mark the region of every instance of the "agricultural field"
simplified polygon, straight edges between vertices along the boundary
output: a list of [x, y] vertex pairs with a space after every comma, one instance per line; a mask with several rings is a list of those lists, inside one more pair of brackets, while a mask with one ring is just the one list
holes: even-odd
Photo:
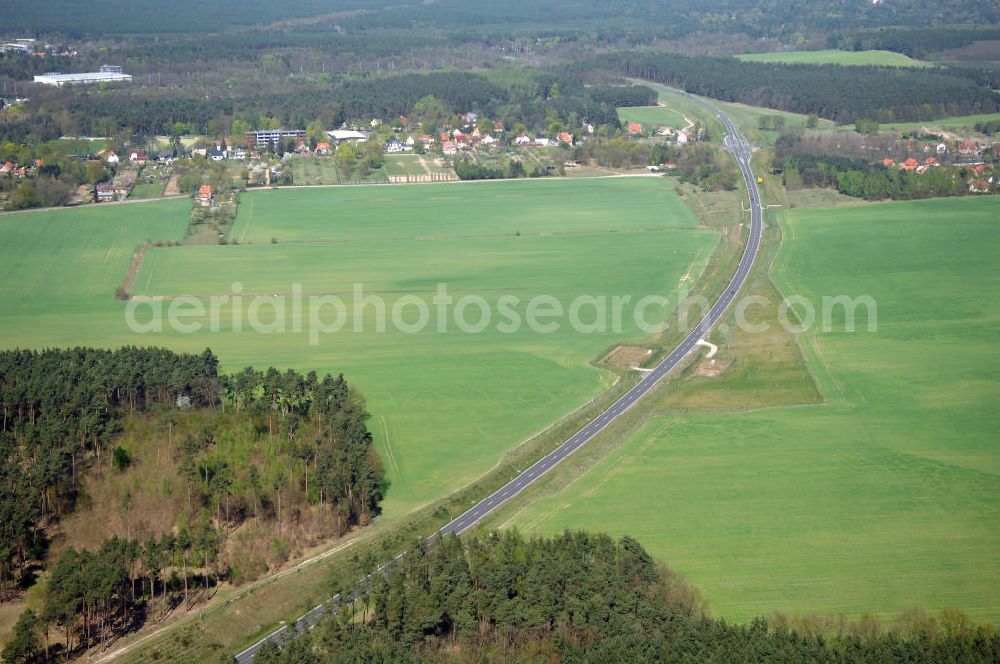
[[[181, 239], [190, 213], [189, 200], [168, 201], [0, 218], [0, 231], [14, 240], [2, 247], [5, 281], [0, 290], [6, 346], [157, 344], [191, 352], [211, 345], [228, 371], [250, 364], [343, 373], [366, 394], [374, 418], [370, 422], [391, 483], [384, 509], [390, 520], [466, 484], [491, 468], [507, 450], [597, 394], [614, 380], [614, 375], [589, 364], [618, 341], [641, 336], [630, 315], [625, 317], [621, 332], [575, 333], [564, 322], [554, 333], [499, 332], [496, 321], [480, 333], [437, 332], [437, 322], [422, 332], [376, 331], [374, 305], [364, 310], [365, 333], [353, 333], [353, 324], [310, 345], [307, 325], [302, 332], [234, 332], [231, 303], [222, 308], [220, 332], [132, 334], [124, 323], [125, 304], [112, 298], [128, 267], [132, 247], [141, 242]], [[339, 295], [353, 313], [353, 284], [384, 299], [389, 309], [407, 295], [429, 300], [442, 282], [456, 299], [478, 293], [492, 306], [501, 294], [527, 299], [544, 293], [565, 304], [578, 295], [671, 293], [683, 276], [696, 277], [719, 240], [717, 233], [702, 229], [663, 177], [576, 181], [546, 180], [257, 191], [245, 193], [229, 245], [149, 248], [135, 280], [132, 293], [149, 298], [230, 294], [238, 281], [245, 296], [287, 294], [299, 284], [304, 295]], [[136, 305], [138, 320], [147, 320], [146, 308], [164, 300]], [[89, 224], [60, 223], [87, 214]], [[478, 307], [472, 307], [465, 318], [478, 321]], [[670, 312], [650, 310], [650, 320]]]
[[[781, 293], [801, 295], [818, 306], [822, 295], [870, 295], [877, 303], [877, 332], [868, 332], [864, 308], [860, 310], [855, 333], [845, 332], [842, 310], [832, 317], [831, 331], [811, 330], [796, 336], [801, 355], [779, 337], [712, 333], [724, 362], [736, 360], [715, 379], [705, 372], [706, 360], [661, 392], [655, 406], [661, 411], [598, 463], [548, 488], [504, 521], [529, 532], [552, 533], [576, 527], [632, 535], [703, 591], [715, 614], [738, 621], [773, 612], [860, 615], [867, 612], [884, 618], [911, 607], [961, 609], [982, 622], [1000, 620], [1000, 530], [1000, 456], [995, 445], [998, 428], [1000, 312], [995, 256], [1000, 249], [1000, 200], [993, 198], [951, 199], [789, 211], [781, 223], [784, 241], [770, 273]], [[753, 290], [774, 302], [778, 294], [759, 278]]]
[[915, 67], [933, 67], [932, 63], [913, 59], [903, 54], [884, 50], [848, 51], [830, 49], [828, 50], [778, 52], [767, 53], [747, 54], [737, 56], [740, 60], [762, 62], [777, 62], [793, 64], [828, 64]]

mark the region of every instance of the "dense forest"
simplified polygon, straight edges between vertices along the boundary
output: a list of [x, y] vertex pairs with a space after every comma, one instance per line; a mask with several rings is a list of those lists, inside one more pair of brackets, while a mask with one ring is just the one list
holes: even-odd
[[[833, 0], [821, 4], [805, 0], [681, 0], [661, 5], [629, 0], [615, 0], [599, 3], [558, 3], [550, 1], [508, 0], [502, 3], [470, 3], [453, 0], [434, 2], [373, 3], [354, 0], [306, 0], [283, 6], [256, 0], [242, 1], [224, 0], [208, 3], [184, 0], [167, 5], [150, 1], [108, 0], [101, 12], [81, 13], [75, 0], [51, 0], [42, 5], [26, 0], [10, 0], [5, 7], [5, 22], [10, 30], [71, 37], [136, 35], [148, 38], [201, 31], [213, 33], [221, 30], [271, 24], [337, 25], [348, 31], [373, 31], [393, 27], [411, 30], [434, 26], [437, 31], [480, 38], [501, 33], [526, 36], [615, 34], [633, 41], [642, 34], [693, 32], [744, 32], [757, 36], [779, 36], [807, 29], [830, 30], [890, 25], [919, 26], [997, 21], [997, 8], [989, 3], [963, 0], [941, 3], [934, 0], [899, 0], [878, 4], [865, 0]], [[309, 22], [293, 20], [313, 16]]]
[[[116, 350], [84, 349], [0, 352], [0, 452], [5, 461], [0, 471], [0, 602], [31, 582], [37, 561], [43, 560], [57, 523], [76, 539], [122, 539], [171, 556], [181, 568], [161, 580], [143, 563], [152, 598], [155, 585], [169, 602], [167, 586], [188, 596], [190, 567], [199, 567], [203, 587], [223, 577], [239, 584], [286, 560], [297, 536], [308, 530], [310, 537], [337, 536], [356, 524], [365, 524], [377, 513], [383, 490], [380, 463], [372, 448], [363, 399], [339, 376], [247, 369], [229, 376], [217, 373], [218, 359], [209, 351], [193, 356], [160, 349], [128, 347]], [[104, 510], [96, 526], [74, 524], [74, 511], [82, 500], [85, 511]], [[236, 531], [240, 540], [219, 557], [221, 544]], [[78, 551], [79, 560], [104, 554]], [[118, 504], [93, 504], [106, 495]], [[259, 549], [259, 541], [272, 542], [276, 548]], [[133, 623], [112, 621], [118, 630]]]
[[1000, 95], [970, 78], [975, 72], [962, 71], [956, 72], [932, 69], [745, 62], [729, 58], [695, 57], [635, 52], [578, 64], [573, 67], [581, 76], [594, 69], [617, 68], [631, 76], [669, 85], [712, 98], [819, 116], [845, 123], [867, 118], [882, 122], [926, 120], [936, 117], [1000, 111]]
[[255, 656], [257, 664], [415, 663], [540, 661], [584, 663], [637, 662], [677, 663], [714, 662], [727, 664], [767, 662], [962, 664], [992, 663], [1000, 659], [1000, 637], [992, 628], [976, 627], [958, 612], [945, 612], [940, 621], [920, 612], [909, 612], [883, 630], [874, 622], [833, 630], [792, 628], [787, 621], [757, 619], [743, 626], [707, 616], [697, 594], [669, 569], [655, 562], [638, 542], [628, 537], [615, 541], [606, 536], [572, 532], [549, 539], [523, 537], [516, 532], [500, 532], [460, 540], [452, 536], [429, 547], [420, 542], [383, 576], [376, 576], [370, 591], [349, 611], [342, 611], [311, 631], [285, 643], [281, 649], [270, 643]]

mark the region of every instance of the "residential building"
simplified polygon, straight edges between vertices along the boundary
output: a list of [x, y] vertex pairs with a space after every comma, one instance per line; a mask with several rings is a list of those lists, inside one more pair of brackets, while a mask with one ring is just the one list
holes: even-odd
[[195, 197], [195, 204], [202, 207], [207, 207], [211, 205], [214, 199], [214, 195], [210, 185], [205, 184], [200, 187]]
[[295, 130], [277, 129], [275, 130], [261, 130], [246, 132], [245, 137], [245, 141], [248, 146], [262, 147], [266, 147], [271, 144], [278, 143], [286, 139], [290, 138], [296, 141], [306, 139], [306, 134], [305, 130]]

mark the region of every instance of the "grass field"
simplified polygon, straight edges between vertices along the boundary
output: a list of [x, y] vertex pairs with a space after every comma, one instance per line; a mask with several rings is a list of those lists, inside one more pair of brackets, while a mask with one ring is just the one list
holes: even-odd
[[439, 158], [433, 155], [396, 154], [394, 155], [386, 155], [383, 168], [387, 177], [423, 176], [440, 173], [454, 173], [448, 165], [438, 165], [437, 161]]
[[304, 156], [291, 159], [285, 162], [293, 175], [293, 185], [325, 185], [348, 184], [357, 182], [368, 183], [377, 183], [386, 182], [387, 178], [384, 169], [375, 169], [363, 178], [353, 178], [346, 181], [337, 167], [334, 159], [329, 157], [325, 158], [319, 157]]
[[[575, 334], [564, 324], [556, 334], [502, 333], [492, 325], [480, 334], [426, 332], [357, 334], [347, 329], [310, 346], [306, 332], [281, 334], [235, 333], [227, 325], [218, 333], [137, 335], [128, 331], [123, 319], [124, 304], [112, 300], [136, 242], [181, 237], [191, 204], [185, 200], [0, 218], [0, 231], [13, 240], [3, 245], [4, 284], [0, 289], [5, 346], [159, 344], [192, 352], [211, 345], [229, 371], [249, 364], [342, 372], [366, 394], [374, 416], [370, 423], [392, 483], [385, 506], [389, 519], [450, 492], [491, 468], [506, 450], [597, 394], [615, 378], [589, 364], [612, 343], [639, 334], [628, 316], [620, 333]], [[456, 298], [476, 292], [492, 303], [503, 293], [527, 298], [548, 293], [564, 303], [576, 295], [669, 293], [687, 272], [696, 276], [718, 241], [717, 233], [700, 229], [664, 178], [616, 178], [585, 181], [524, 181], [260, 191], [244, 194], [233, 234], [240, 244], [149, 249], [135, 282], [134, 293], [147, 295], [228, 294], [234, 281], [241, 281], [245, 293], [286, 293], [298, 282], [305, 293], [347, 293], [356, 281], [391, 305], [406, 294], [430, 298], [442, 281]], [[73, 227], [58, 222], [90, 212], [91, 225]], [[150, 234], [161, 215], [171, 219], [159, 237]]]
[[858, 51], [831, 50], [799, 51], [747, 54], [737, 56], [740, 60], [762, 62], [778, 62], [794, 64], [829, 64], [852, 65], [897, 66], [904, 67], [932, 67], [932, 63], [915, 60], [903, 54], [880, 50]]
[[687, 124], [683, 112], [669, 106], [643, 106], [641, 107], [622, 107], [618, 109], [618, 116], [622, 123], [638, 122], [642, 125], [644, 130], [652, 126], [661, 125], [683, 130]]
[[964, 116], [957, 116], [926, 121], [889, 123], [880, 125], [880, 131], [901, 131], [927, 128], [932, 131], [936, 129], [953, 130], [966, 130], [971, 132], [977, 123], [992, 121], [1000, 121], [1000, 113], [995, 114], [979, 114]]
[[871, 295], [878, 303], [878, 332], [846, 333], [837, 318], [832, 332], [806, 332], [797, 338], [824, 403], [819, 403], [781, 343], [750, 344], [712, 335], [738, 362], [721, 378], [689, 377], [660, 397], [664, 413], [650, 420], [624, 444], [560, 490], [532, 501], [510, 521], [528, 531], [551, 533], [570, 527], [631, 534], [702, 590], [717, 614], [737, 620], [775, 611], [889, 615], [916, 605], [930, 610], [957, 607], [979, 620], [1000, 620], [1000, 530], [1000, 457], [995, 442], [998, 428], [1000, 312], [995, 296], [1000, 286], [994, 260], [1000, 247], [1000, 199], [957, 199], [790, 211], [782, 226], [785, 240], [771, 273], [784, 294], [800, 294], [817, 303], [821, 295]]

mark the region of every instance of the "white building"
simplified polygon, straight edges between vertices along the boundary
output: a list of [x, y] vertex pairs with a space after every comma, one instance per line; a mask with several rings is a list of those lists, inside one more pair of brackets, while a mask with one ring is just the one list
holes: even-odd
[[34, 76], [35, 83], [58, 87], [65, 85], [83, 85], [110, 82], [119, 82], [128, 83], [132, 82], [132, 76], [122, 72], [122, 67], [113, 65], [102, 65], [99, 72], [89, 72], [65, 74], [56, 72], [52, 72]]
[[368, 135], [362, 132], [358, 131], [342, 129], [328, 131], [327, 133], [333, 143], [338, 144], [345, 141], [362, 143], [368, 141]]

